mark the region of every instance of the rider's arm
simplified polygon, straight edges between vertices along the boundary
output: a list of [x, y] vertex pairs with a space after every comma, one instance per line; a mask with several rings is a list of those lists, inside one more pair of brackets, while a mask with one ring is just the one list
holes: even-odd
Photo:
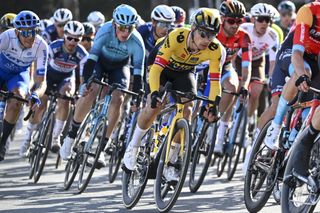
[[39, 47], [37, 52], [37, 56], [35, 72], [33, 76], [34, 76], [34, 82], [35, 86], [33, 92], [34, 92], [40, 97], [45, 93], [46, 87], [46, 75], [47, 71], [48, 55], [48, 45], [43, 42]]
[[8, 32], [4, 32], [0, 34], [0, 50], [7, 50], [9, 47], [10, 41], [9, 34]]
[[134, 67], [133, 74], [133, 80], [134, 78], [133, 87], [133, 91], [135, 92], [139, 92], [140, 88], [141, 90], [143, 86], [142, 82], [142, 78], [144, 74], [145, 55], [146, 53], [144, 43], [139, 33], [136, 33], [135, 45], [134, 48], [131, 49], [132, 52], [131, 52], [133, 63], [133, 69]]
[[151, 93], [155, 91], [158, 91], [160, 87], [160, 77], [161, 73], [165, 67], [166, 67], [169, 62], [169, 60], [174, 51], [175, 50], [173, 49], [177, 47], [174, 45], [176, 41], [169, 34], [164, 43], [161, 47], [155, 59], [154, 63], [151, 67], [149, 77], [149, 82]]
[[312, 26], [313, 20], [313, 16], [311, 11], [310, 8], [305, 5], [301, 8], [299, 10], [297, 14], [296, 24], [296, 28], [294, 34], [294, 38], [292, 51], [293, 51], [291, 60], [293, 64], [295, 73], [296, 73], [298, 77], [302, 75], [309, 75], [307, 71], [305, 69], [303, 57], [305, 49], [304, 45], [309, 38], [310, 36], [309, 29], [310, 31], [310, 26]]
[[250, 82], [251, 74], [252, 52], [252, 44], [250, 36], [246, 33], [245, 33], [241, 40], [242, 54], [242, 68], [241, 72], [242, 74], [242, 78], [240, 84], [240, 88], [243, 87], [247, 90]]
[[221, 53], [219, 55], [215, 54], [211, 55], [214, 57], [210, 57], [209, 68], [209, 74], [208, 78], [210, 83], [210, 87], [209, 98], [211, 100], [215, 100], [216, 98], [216, 96], [221, 96], [221, 88], [220, 81], [222, 69], [222, 64], [224, 63], [226, 55], [226, 51], [224, 47], [220, 44], [219, 46], [218, 44], [218, 49], [215, 50], [215, 52], [217, 51]]

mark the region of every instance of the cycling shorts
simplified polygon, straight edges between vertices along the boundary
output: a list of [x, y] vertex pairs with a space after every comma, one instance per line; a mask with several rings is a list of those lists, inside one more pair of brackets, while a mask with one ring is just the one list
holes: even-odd
[[30, 73], [29, 70], [23, 71], [25, 72], [15, 73], [9, 73], [0, 70], [0, 81], [1, 87], [6, 87], [7, 90], [11, 92], [15, 89], [18, 89], [25, 93], [26, 95], [30, 92], [29, 91]]

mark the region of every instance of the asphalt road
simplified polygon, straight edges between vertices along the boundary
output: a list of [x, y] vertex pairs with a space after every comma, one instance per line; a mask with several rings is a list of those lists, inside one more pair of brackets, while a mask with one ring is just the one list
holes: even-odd
[[[77, 190], [76, 181], [68, 192], [63, 189], [64, 170], [65, 162], [56, 170], [54, 166], [56, 155], [50, 153], [44, 172], [37, 184], [28, 178], [29, 165], [26, 159], [20, 159], [18, 156], [18, 151], [21, 141], [21, 134], [17, 136], [15, 141], [11, 143], [10, 149], [5, 161], [0, 163], [0, 212], [20, 213], [53, 212], [156, 212], [153, 196], [153, 180], [149, 181], [145, 191], [139, 203], [131, 210], [126, 210], [122, 203], [121, 180], [121, 171], [114, 183], [110, 184], [107, 177], [107, 168], [96, 170], [90, 183], [86, 191], [81, 194], [76, 194]], [[221, 177], [217, 179], [216, 172], [216, 167], [210, 167], [206, 178], [203, 184], [197, 193], [193, 194], [189, 192], [188, 184], [186, 183], [178, 200], [171, 212], [247, 212], [244, 204], [243, 193], [243, 179], [240, 168], [242, 164], [240, 164], [233, 180], [228, 182], [225, 174]], [[272, 196], [261, 212], [280, 212], [280, 206], [276, 204]]]

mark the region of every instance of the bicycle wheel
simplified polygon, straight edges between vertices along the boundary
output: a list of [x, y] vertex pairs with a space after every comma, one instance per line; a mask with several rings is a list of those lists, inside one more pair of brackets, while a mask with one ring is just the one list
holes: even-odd
[[111, 147], [109, 148], [113, 151], [110, 153], [109, 164], [109, 173], [108, 175], [110, 184], [111, 183], [113, 183], [117, 176], [118, 172], [121, 162], [123, 156], [124, 144], [123, 137], [119, 138], [121, 137], [119, 136], [123, 134], [119, 132], [125, 128], [122, 126], [126, 124], [123, 121], [119, 127], [118, 125], [117, 131], [117, 135], [115, 139], [113, 140], [112, 141], [110, 145]]
[[87, 115], [82, 123], [80, 127], [73, 147], [71, 156], [66, 165], [65, 172], [64, 185], [64, 189], [67, 190], [70, 188], [78, 172], [81, 163], [83, 159], [83, 151], [86, 141], [88, 141], [89, 137], [89, 133], [91, 125], [91, 122], [94, 115], [94, 111], [92, 109]]
[[[154, 193], [157, 209], [161, 212], [168, 212], [172, 208], [176, 201], [182, 189], [188, 169], [190, 161], [191, 155], [191, 134], [189, 125], [187, 120], [183, 119], [179, 119], [175, 124], [173, 132], [172, 138], [166, 140], [166, 142], [162, 151], [159, 163], [157, 170], [155, 183], [154, 186]], [[184, 147], [181, 148], [178, 154], [178, 160], [171, 165], [177, 170], [179, 170], [179, 179], [177, 183], [172, 183], [171, 181], [167, 181], [164, 176], [164, 170], [167, 166], [165, 160], [166, 162], [166, 156], [168, 151], [168, 143], [172, 144], [171, 143], [173, 139], [176, 134], [180, 134], [181, 141], [184, 141]]]
[[47, 118], [44, 124], [40, 130], [40, 135], [38, 143], [39, 144], [35, 161], [34, 181], [34, 183], [37, 183], [43, 171], [45, 164], [51, 145], [52, 135], [54, 123], [54, 115], [53, 111], [48, 113]]
[[196, 141], [196, 146], [193, 154], [190, 172], [189, 187], [190, 191], [194, 193], [198, 190], [202, 183], [207, 173], [208, 168], [211, 161], [216, 137], [217, 127], [216, 123], [215, 123], [210, 126], [209, 124], [204, 125], [200, 135], [197, 142]]
[[[291, 152], [285, 171], [285, 180], [283, 183], [281, 194], [281, 204], [282, 212], [287, 213], [296, 213], [313, 212], [317, 204], [319, 198], [319, 194], [318, 183], [314, 189], [305, 183], [300, 181], [299, 185], [297, 180], [293, 174], [293, 165], [294, 161], [293, 157], [293, 153], [298, 151], [300, 141], [295, 141], [293, 146]], [[320, 145], [318, 140], [312, 148], [308, 171], [316, 171], [316, 184], [319, 180], [319, 173], [318, 169], [320, 165], [319, 158], [320, 160]]]
[[30, 164], [29, 175], [29, 179], [33, 179], [32, 178], [34, 175], [35, 165], [35, 161], [37, 154], [38, 145], [39, 137], [39, 128], [37, 128], [32, 138], [28, 152], [28, 159]]
[[[227, 152], [229, 155], [227, 178], [230, 182], [231, 181], [236, 171], [240, 156], [242, 150], [245, 137], [247, 119], [247, 115], [246, 110], [244, 107], [239, 113], [237, 113], [235, 121], [234, 121], [230, 132], [230, 136], [229, 145], [234, 144], [230, 147], [227, 148]], [[228, 151], [228, 148], [232, 149]]]
[[142, 139], [146, 141], [147, 147], [140, 147], [138, 153], [137, 165], [133, 171], [129, 173], [123, 171], [122, 176], [122, 196], [123, 202], [125, 207], [129, 209], [133, 208], [139, 201], [144, 191], [148, 179], [148, 175], [150, 163], [150, 148], [147, 146], [151, 145], [154, 133], [154, 129], [151, 128]]
[[217, 161], [217, 169], [216, 171], [217, 177], [220, 177], [223, 173], [226, 165], [228, 161], [228, 155], [226, 154], [224, 154], [223, 157], [214, 157], [218, 159], [214, 160]]
[[275, 152], [266, 147], [264, 143], [264, 139], [268, 128], [271, 124], [272, 121], [269, 121], [263, 128], [260, 133], [252, 149], [245, 178], [244, 187], [244, 198], [246, 207], [249, 212], [256, 212], [260, 211], [268, 200], [273, 190], [274, 184], [275, 184], [273, 175], [272, 174], [273, 168], [271, 168], [272, 164], [274, 160]]
[[104, 151], [105, 146], [106, 142], [104, 138], [107, 128], [106, 120], [103, 118], [97, 122], [96, 128], [93, 131], [92, 135], [90, 135], [90, 138], [88, 142], [85, 146], [83, 160], [80, 166], [78, 184], [78, 192], [81, 193], [85, 190], [90, 181], [94, 171], [101, 152]]

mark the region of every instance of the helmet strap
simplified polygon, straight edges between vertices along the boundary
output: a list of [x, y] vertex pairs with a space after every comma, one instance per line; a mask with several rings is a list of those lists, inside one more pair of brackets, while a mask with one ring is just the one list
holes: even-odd
[[[190, 37], [188, 37], [188, 43], [190, 46], [187, 47], [189, 48], [187, 48], [189, 52], [194, 53], [199, 51], [200, 50], [196, 44], [194, 40], [194, 33], [197, 28], [193, 29], [195, 30], [191, 30], [191, 40], [190, 42]], [[192, 51], [191, 47], [190, 47], [193, 42], [193, 44], [194, 44], [197, 49], [198, 50]]]

